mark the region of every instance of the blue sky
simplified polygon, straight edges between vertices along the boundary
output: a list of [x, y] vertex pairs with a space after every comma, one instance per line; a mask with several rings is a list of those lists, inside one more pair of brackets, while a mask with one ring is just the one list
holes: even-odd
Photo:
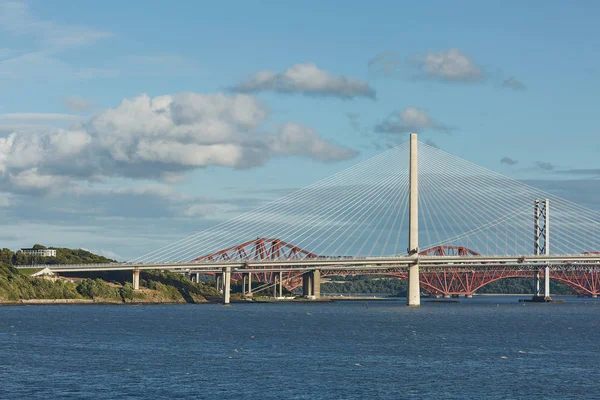
[[571, 180], [592, 193], [600, 176], [600, 124], [597, 118], [600, 63], [599, 3], [595, 1], [533, 1], [525, 2], [437, 1], [403, 2], [266, 1], [256, 2], [232, 1], [12, 1], [0, 0], [0, 212], [5, 228], [0, 238], [6, 247], [17, 248], [37, 243], [86, 248], [127, 259], [189, 234], [295, 188], [303, 187], [405, 140], [410, 130], [449, 153], [518, 179], [545, 180], [544, 188], [549, 190], [561, 180]]

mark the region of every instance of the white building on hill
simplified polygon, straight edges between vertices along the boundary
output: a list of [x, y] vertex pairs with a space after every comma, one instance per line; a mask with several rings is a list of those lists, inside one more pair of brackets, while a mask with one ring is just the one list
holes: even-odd
[[28, 255], [37, 256], [52, 257], [56, 257], [56, 250], [54, 249], [42, 249], [26, 248], [22, 248], [21, 250], [24, 254]]

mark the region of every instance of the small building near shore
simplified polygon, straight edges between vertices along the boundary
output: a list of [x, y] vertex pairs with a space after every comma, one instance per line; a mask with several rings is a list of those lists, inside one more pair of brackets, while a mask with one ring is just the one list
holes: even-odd
[[50, 270], [48, 267], [45, 268], [30, 275], [33, 277], [44, 279], [48, 280], [55, 281], [58, 279], [58, 275]]

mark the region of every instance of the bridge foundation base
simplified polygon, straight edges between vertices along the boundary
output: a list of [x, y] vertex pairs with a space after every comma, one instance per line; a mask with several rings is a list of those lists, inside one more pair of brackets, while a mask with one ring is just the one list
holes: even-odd
[[598, 297], [598, 295], [594, 294], [590, 297], [593, 298], [594, 298], [594, 299]]
[[473, 295], [471, 294], [465, 294], [464, 298], [465, 297], [467, 299], [472, 299], [473, 297]]

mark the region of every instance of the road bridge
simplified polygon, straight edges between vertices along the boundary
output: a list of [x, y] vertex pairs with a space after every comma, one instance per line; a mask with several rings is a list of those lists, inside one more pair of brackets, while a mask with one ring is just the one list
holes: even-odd
[[[514, 277], [531, 277], [534, 281], [536, 299], [548, 299], [550, 278], [564, 282], [582, 295], [598, 296], [600, 288], [600, 213], [473, 164], [418, 141], [416, 134], [411, 134], [410, 141], [291, 194], [125, 263], [86, 265], [47, 265], [55, 273], [132, 270], [133, 287], [138, 290], [140, 271], [158, 269], [193, 274], [212, 274], [224, 292], [224, 302], [228, 304], [231, 281], [242, 282], [245, 294], [253, 293], [252, 281], [275, 288], [275, 294], [281, 293], [282, 287], [290, 289], [302, 286], [305, 294], [316, 297], [321, 277], [357, 274], [377, 274], [397, 277], [408, 281], [408, 306], [419, 306], [421, 290], [436, 295], [471, 295], [484, 285], [499, 279]], [[407, 243], [405, 252], [400, 243]]]

